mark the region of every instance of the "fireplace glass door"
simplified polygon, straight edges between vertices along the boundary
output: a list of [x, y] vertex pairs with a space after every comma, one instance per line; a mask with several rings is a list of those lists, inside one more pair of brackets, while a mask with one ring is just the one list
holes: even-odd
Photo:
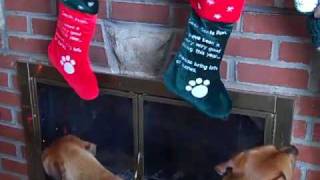
[[49, 145], [57, 138], [67, 134], [72, 134], [97, 145], [97, 152], [96, 157], [106, 168], [125, 179], [129, 180], [133, 178], [135, 163], [134, 145], [133, 100], [129, 95], [118, 93], [110, 93], [106, 94], [102, 93], [100, 97], [93, 101], [83, 101], [70, 89], [57, 86], [52, 86], [38, 83], [38, 99], [42, 141], [42, 150]]
[[[93, 101], [83, 101], [69, 88], [38, 83], [37, 90], [41, 132], [42, 151], [56, 139], [67, 134], [72, 134], [97, 145], [97, 158], [105, 167], [126, 180], [133, 180], [137, 169], [138, 179], [153, 180], [195, 180], [220, 179], [219, 175], [215, 173], [213, 167], [229, 158], [236, 153], [249, 148], [265, 144], [266, 119], [237, 113], [233, 113], [229, 118], [224, 120], [208, 118], [194, 109], [180, 101], [143, 95], [133, 95], [129, 93], [108, 90]], [[139, 156], [142, 161], [136, 162]]]
[[156, 180], [160, 179], [173, 180], [217, 180], [221, 178], [214, 170], [214, 166], [226, 160], [236, 153], [246, 149], [264, 144], [266, 119], [252, 116], [237, 114], [232, 114], [227, 120], [211, 119], [198, 112], [194, 109], [186, 106], [181, 106], [174, 103], [159, 101], [159, 98], [151, 97], [143, 101], [143, 113], [144, 167], [144, 180]]
[[96, 159], [108, 169], [126, 180], [220, 180], [221, 178], [214, 170], [214, 166], [229, 159], [234, 154], [249, 148], [265, 144], [273, 144], [280, 147], [290, 144], [293, 108], [294, 101], [288, 98], [238, 92], [229, 92], [233, 102], [232, 114], [225, 120], [208, 118], [168, 91], [161, 81], [141, 79], [103, 74], [97, 74], [101, 95], [93, 101], [83, 101], [72, 90], [54, 68], [38, 65], [18, 63], [18, 78], [21, 86], [22, 112], [23, 123], [26, 135], [26, 153], [29, 179], [36, 180], [51, 180], [45, 176], [43, 171], [38, 171], [42, 168], [41, 155], [42, 151], [58, 138], [68, 134], [72, 134], [97, 145]]
[[153, 180], [195, 180], [220, 179], [219, 175], [215, 173], [213, 167], [229, 158], [236, 153], [255, 146], [262, 145], [266, 142], [266, 130], [267, 118], [234, 113], [226, 120], [208, 118], [181, 101], [151, 96], [135, 94], [111, 90], [102, 93], [95, 101], [83, 101], [69, 88], [41, 83], [37, 83], [37, 92], [41, 131], [42, 151], [56, 139], [68, 134], [72, 134], [97, 145], [97, 159], [108, 169], [126, 180], [133, 180], [137, 169], [138, 179]]

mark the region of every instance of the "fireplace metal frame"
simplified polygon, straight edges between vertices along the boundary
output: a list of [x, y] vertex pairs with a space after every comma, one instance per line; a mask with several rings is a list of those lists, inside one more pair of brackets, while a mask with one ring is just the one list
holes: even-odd
[[[37, 91], [37, 83], [43, 83], [51, 85], [63, 86], [67, 86], [61, 75], [53, 68], [48, 66], [23, 63], [18, 63], [18, 79], [21, 91], [22, 107], [22, 117], [26, 140], [26, 149], [28, 164], [28, 173], [30, 179], [35, 180], [41, 180], [45, 179], [42, 169], [41, 158], [41, 137]], [[133, 105], [133, 126], [135, 148], [134, 151], [136, 159], [136, 165], [137, 179], [142, 179], [144, 170], [143, 165], [143, 110], [142, 106], [144, 101], [149, 101], [184, 106], [191, 106], [167, 91], [165, 87], [161, 81], [154, 80], [138, 79], [120, 76], [105, 74], [97, 74], [97, 78], [101, 89], [101, 93], [131, 98]], [[232, 112], [235, 113], [256, 116], [266, 119], [265, 130], [265, 144], [274, 144], [279, 147], [290, 144], [291, 138], [292, 119], [293, 113], [293, 106], [294, 102], [292, 98], [270, 95], [271, 96], [253, 93], [228, 91], [233, 101], [233, 107]]]

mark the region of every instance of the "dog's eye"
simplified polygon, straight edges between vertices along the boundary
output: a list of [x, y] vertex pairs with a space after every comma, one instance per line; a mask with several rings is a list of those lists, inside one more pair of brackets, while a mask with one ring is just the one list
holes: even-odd
[[283, 173], [281, 172], [282, 173], [278, 176], [272, 179], [273, 180], [287, 180], [287, 179]]
[[90, 150], [90, 146], [91, 148], [90, 144], [86, 144], [84, 148], [87, 150]]
[[233, 169], [230, 167], [228, 167], [225, 172], [224, 175], [226, 175], [231, 174]]

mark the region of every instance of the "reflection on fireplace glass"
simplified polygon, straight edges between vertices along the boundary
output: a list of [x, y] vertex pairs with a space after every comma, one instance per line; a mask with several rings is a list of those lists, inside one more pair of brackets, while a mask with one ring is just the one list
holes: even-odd
[[226, 160], [236, 153], [252, 147], [264, 144], [264, 135], [265, 119], [236, 114], [231, 115], [227, 121], [223, 121], [216, 119], [210, 119], [199, 113], [195, 110], [188, 107], [170, 105], [146, 101], [144, 104], [144, 180], [217, 180], [222, 178], [214, 172], [214, 166]]
[[57, 138], [67, 134], [72, 134], [97, 145], [97, 159], [109, 170], [128, 180], [132, 179], [134, 171], [134, 141], [133, 130], [132, 107], [132, 99], [128, 98], [111, 95], [102, 95], [94, 101], [82, 101], [71, 89], [55, 86], [51, 86], [39, 83], [38, 86], [38, 92], [42, 141], [42, 149], [45, 148]]

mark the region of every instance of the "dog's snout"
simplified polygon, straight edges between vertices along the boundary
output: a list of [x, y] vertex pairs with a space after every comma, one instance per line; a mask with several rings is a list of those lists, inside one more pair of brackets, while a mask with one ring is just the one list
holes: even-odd
[[294, 146], [292, 145], [285, 147], [281, 149], [281, 151], [288, 154], [293, 154], [291, 155], [297, 156], [299, 153], [298, 149]]

